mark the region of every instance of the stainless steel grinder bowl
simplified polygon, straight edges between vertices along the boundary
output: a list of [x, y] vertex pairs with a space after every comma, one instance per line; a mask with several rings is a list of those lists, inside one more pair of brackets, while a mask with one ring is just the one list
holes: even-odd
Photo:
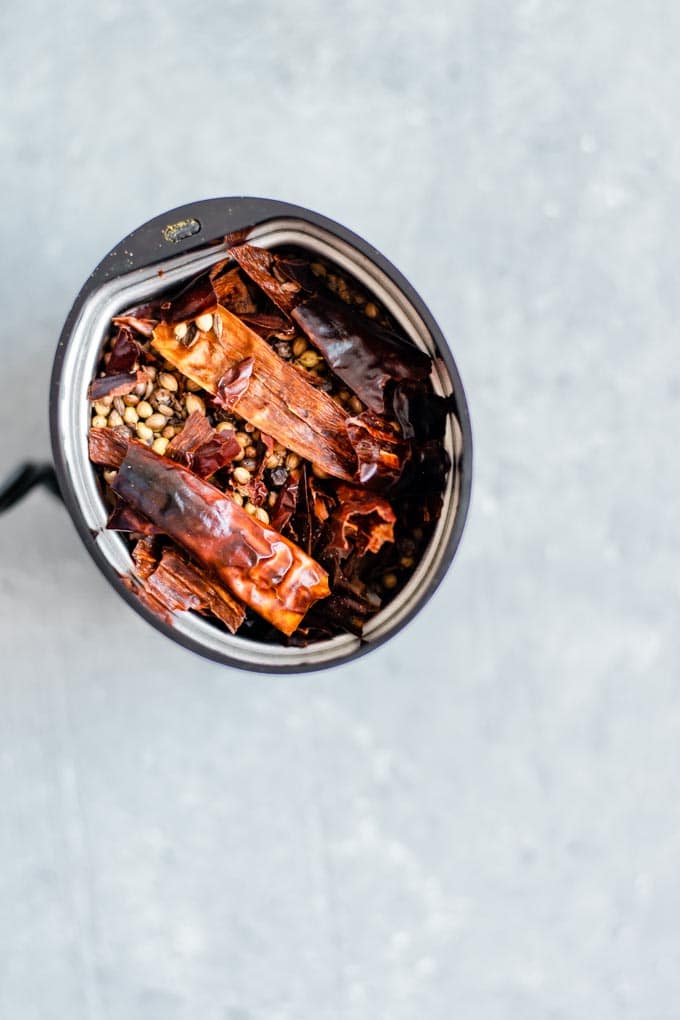
[[[50, 396], [50, 421], [53, 452], [59, 490], [88, 552], [121, 596], [150, 623], [167, 636], [206, 657], [238, 668], [277, 673], [310, 671], [346, 662], [378, 646], [403, 627], [426, 604], [449, 568], [459, 543], [469, 507], [472, 467], [472, 442], [468, 410], [462, 384], [446, 341], [425, 304], [401, 273], [367, 242], [335, 222], [301, 207], [267, 199], [239, 197], [204, 200], [172, 210], [135, 229], [98, 264], [76, 299], [61, 334], [54, 363]], [[445, 445], [452, 461], [442, 512], [425, 554], [406, 586], [366, 627], [362, 640], [349, 634], [299, 648], [265, 644], [225, 632], [194, 612], [174, 614], [169, 624], [149, 610], [124, 583], [133, 566], [129, 551], [120, 534], [106, 530], [107, 514], [86, 445], [91, 408], [86, 396], [113, 316], [176, 285], [225, 257], [224, 236], [234, 233], [259, 246], [295, 245], [327, 258], [356, 279], [384, 305], [415, 344], [434, 357], [433, 385], [438, 394], [453, 394], [455, 407], [447, 423]]]

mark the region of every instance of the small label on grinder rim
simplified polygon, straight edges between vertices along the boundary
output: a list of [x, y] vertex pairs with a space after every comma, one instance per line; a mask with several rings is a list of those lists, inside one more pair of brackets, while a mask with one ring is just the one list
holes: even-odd
[[170, 224], [163, 228], [162, 233], [164, 238], [167, 242], [176, 243], [189, 237], [199, 232], [201, 228], [201, 224], [195, 219], [191, 218]]

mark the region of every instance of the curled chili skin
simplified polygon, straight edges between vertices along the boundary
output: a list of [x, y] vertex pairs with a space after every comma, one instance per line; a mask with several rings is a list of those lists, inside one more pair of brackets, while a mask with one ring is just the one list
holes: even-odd
[[114, 491], [136, 511], [149, 519], [211, 571], [238, 597], [285, 634], [292, 634], [308, 610], [317, 600], [329, 594], [327, 573], [314, 560], [280, 534], [249, 515], [232, 499], [182, 466], [171, 462], [138, 443], [131, 442], [113, 485]]
[[156, 324], [156, 319], [147, 317], [145, 318], [130, 314], [130, 315], [115, 316], [113, 319], [113, 324], [120, 327], [125, 326], [145, 339], [151, 338], [153, 329]]
[[187, 320], [201, 314], [217, 304], [222, 304], [239, 315], [254, 314], [256, 310], [248, 291], [237, 270], [233, 268], [225, 273], [225, 267], [229, 264], [226, 260], [215, 265], [212, 269], [193, 280], [177, 295], [173, 299], [160, 303], [159, 312], [165, 322], [172, 324]]
[[275, 306], [279, 308], [285, 315], [289, 315], [299, 300], [298, 296], [301, 290], [301, 286], [289, 277], [284, 281], [278, 280], [272, 272], [280, 258], [268, 250], [247, 244], [230, 248], [230, 254], [251, 280], [256, 284]]
[[120, 428], [115, 429], [106, 427], [102, 428], [91, 427], [88, 434], [89, 457], [92, 462], [99, 465], [118, 468], [125, 458], [129, 442], [127, 430]]
[[223, 433], [218, 433], [197, 449], [191, 460], [191, 468], [198, 475], [204, 478], [210, 477], [223, 467], [232, 462], [241, 453], [241, 447], [233, 434]]
[[121, 373], [128, 373], [133, 371], [138, 361], [140, 353], [140, 346], [133, 338], [131, 329], [124, 325], [120, 325], [116, 336], [113, 341], [106, 371], [106, 375], [115, 375]]
[[88, 400], [97, 401], [106, 396], [123, 396], [129, 394], [139, 384], [148, 380], [147, 374], [143, 369], [134, 372], [103, 376], [93, 380], [88, 389]]
[[393, 508], [385, 499], [374, 493], [348, 486], [340, 485], [336, 494], [338, 506], [331, 516], [326, 545], [326, 550], [336, 552], [343, 558], [355, 550], [360, 556], [367, 552], [377, 553], [385, 543], [392, 543], [394, 539], [394, 526], [396, 518]]
[[169, 458], [189, 468], [196, 474], [203, 478], [208, 478], [239, 455], [241, 448], [232, 431], [216, 432], [209, 423], [205, 416], [197, 411], [191, 414], [184, 424], [183, 430], [171, 440], [166, 452]]
[[223, 374], [217, 384], [217, 393], [215, 399], [216, 404], [226, 410], [231, 411], [241, 396], [245, 393], [249, 386], [255, 363], [254, 357], [250, 356], [236, 363]]
[[295, 475], [289, 475], [280, 490], [271, 514], [271, 524], [279, 531], [285, 527], [296, 510], [299, 496], [299, 477]]

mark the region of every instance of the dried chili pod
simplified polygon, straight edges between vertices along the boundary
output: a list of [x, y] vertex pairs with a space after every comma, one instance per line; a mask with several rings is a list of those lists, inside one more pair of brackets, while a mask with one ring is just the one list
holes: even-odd
[[358, 480], [362, 485], [374, 488], [385, 488], [395, 485], [400, 479], [405, 467], [411, 456], [411, 445], [407, 442], [383, 419], [369, 412], [348, 419], [346, 424], [347, 432], [356, 454], [359, 463]]
[[322, 524], [328, 519], [336, 502], [335, 498], [321, 488], [315, 478], [311, 475], [308, 479], [308, 496], [311, 511], [318, 522]]
[[268, 340], [272, 335], [291, 337], [295, 335], [295, 327], [288, 319], [281, 316], [269, 313], [245, 314], [237, 313], [243, 322], [251, 329], [264, 339]]
[[[214, 399], [215, 404], [225, 410], [232, 411], [236, 403], [243, 395], [249, 386], [255, 363], [255, 358], [247, 357], [231, 366], [219, 379], [217, 385], [217, 393]], [[218, 315], [217, 321], [222, 321]]]
[[241, 625], [245, 616], [245, 609], [228, 591], [205, 573], [201, 568], [190, 562], [174, 548], [168, 546], [163, 552], [160, 562], [145, 578], [146, 588], [171, 611], [181, 611], [192, 610], [204, 613], [212, 613], [225, 624], [231, 633], [235, 633]]
[[405, 339], [335, 297], [318, 293], [319, 284], [305, 259], [293, 256], [280, 256], [252, 245], [241, 245], [231, 249], [230, 254], [273, 303], [300, 326], [314, 346], [321, 352], [335, 374], [376, 414], [389, 415], [391, 411], [386, 391], [389, 383], [427, 379], [433, 366], [430, 357]]
[[394, 386], [391, 392], [386, 395], [387, 402], [391, 405], [394, 415], [400, 426], [404, 437], [408, 439], [413, 438], [420, 441], [441, 440], [444, 434], [448, 415], [455, 411], [453, 396], [443, 397], [433, 393], [430, 386], [424, 381], [403, 381]]
[[274, 275], [282, 282], [291, 281], [298, 285], [301, 291], [311, 295], [317, 292], [319, 285], [318, 279], [312, 271], [308, 260], [297, 255], [274, 255], [272, 267]]
[[161, 529], [120, 499], [118, 499], [115, 506], [108, 519], [106, 526], [108, 530], [133, 533], [148, 536], [158, 535], [163, 533]]
[[317, 295], [297, 305], [291, 312], [292, 317], [315, 347], [321, 352], [331, 368], [346, 385], [376, 414], [389, 414], [390, 408], [386, 404], [386, 388], [391, 381], [427, 379], [433, 366], [429, 356], [408, 342], [343, 302], [329, 297]]
[[189, 282], [174, 298], [163, 301], [160, 306], [163, 321], [173, 325], [194, 318], [207, 311], [216, 305], [221, 304], [237, 314], [255, 314], [257, 309], [236, 266], [225, 272], [225, 268], [232, 264], [227, 260], [223, 260], [215, 265], [212, 269]]
[[242, 269], [274, 304], [285, 314], [289, 316], [299, 301], [303, 290], [302, 286], [293, 280], [285, 278], [281, 281], [275, 277], [272, 271], [278, 257], [268, 250], [245, 244], [230, 249], [230, 254], [238, 263]]
[[126, 326], [120, 325], [111, 345], [111, 349], [106, 367], [106, 374], [111, 376], [124, 373], [131, 373], [134, 369], [140, 356], [140, 346], [134, 339], [131, 330]]
[[91, 427], [88, 433], [88, 447], [90, 460], [94, 463], [103, 466], [117, 468], [122, 464], [128, 448], [129, 438], [127, 430], [120, 427], [115, 429], [107, 427]]
[[116, 316], [112, 320], [114, 325], [127, 327], [147, 339], [151, 337], [153, 329], [156, 325], [158, 320], [154, 318], [137, 316], [133, 314]]
[[277, 439], [282, 445], [316, 464], [328, 474], [350, 481], [357, 471], [356, 457], [347, 433], [347, 416], [334, 400], [312, 386], [289, 364], [278, 357], [268, 344], [228, 310], [218, 306], [212, 315], [221, 321], [221, 335], [217, 337], [214, 329], [201, 333], [190, 349], [184, 348], [175, 336], [173, 328], [162, 322], [154, 331], [152, 346], [185, 375], [213, 395], [217, 394], [224, 378], [223, 390], [236, 381], [232, 374], [236, 365], [254, 359], [248, 386], [233, 404], [233, 411], [256, 427]]
[[280, 532], [287, 525], [297, 508], [300, 483], [299, 474], [287, 474], [271, 513], [271, 525]]
[[180, 463], [190, 467], [192, 458], [196, 451], [213, 436], [214, 430], [205, 416], [199, 411], [194, 411], [185, 421], [182, 430], [173, 437], [168, 446], [166, 452], [167, 456]]
[[145, 580], [156, 568], [159, 561], [158, 544], [158, 540], [152, 536], [145, 537], [137, 541], [132, 551], [132, 557], [137, 575], [141, 580]]
[[348, 632], [360, 637], [367, 621], [377, 610], [364, 598], [349, 593], [339, 592], [334, 592], [331, 596], [313, 608], [306, 619], [304, 624], [312, 630], [318, 629], [327, 633]]
[[377, 553], [383, 545], [394, 541], [395, 512], [387, 500], [377, 494], [341, 484], [337, 490], [338, 505], [331, 515], [327, 531], [326, 551], [335, 551], [343, 558], [351, 552], [355, 552], [362, 557], [366, 552]]
[[113, 490], [135, 510], [145, 516], [219, 578], [233, 593], [285, 634], [292, 634], [314, 602], [329, 595], [327, 574], [315, 561], [283, 536], [247, 513], [232, 499], [188, 470], [136, 442], [130, 442], [127, 453], [112, 486]]
[[173, 324], [191, 319], [203, 313], [215, 303], [215, 295], [209, 271], [193, 280], [173, 298], [162, 302], [160, 307], [163, 321]]
[[225, 260], [212, 268], [210, 275], [215, 296], [215, 304], [220, 304], [239, 316], [252, 315], [256, 314], [256, 306], [238, 268], [231, 266], [230, 260]]
[[192, 454], [191, 469], [202, 478], [208, 478], [227, 465], [233, 462], [239, 455], [242, 449], [233, 432], [224, 431], [216, 432]]
[[171, 625], [172, 620], [170, 612], [165, 604], [152, 593], [147, 588], [141, 580], [135, 576], [127, 576], [123, 575], [120, 579], [124, 586], [131, 592], [155, 615], [159, 617], [167, 623]]
[[99, 377], [93, 380], [88, 389], [88, 399], [95, 402], [105, 396], [124, 396], [130, 393], [137, 385], [148, 382], [149, 375], [143, 369], [139, 371]]
[[234, 430], [216, 431], [201, 412], [195, 411], [186, 419], [183, 429], [171, 441], [165, 453], [172, 459], [188, 467], [201, 477], [207, 478], [234, 460], [241, 453], [241, 446], [235, 438]]

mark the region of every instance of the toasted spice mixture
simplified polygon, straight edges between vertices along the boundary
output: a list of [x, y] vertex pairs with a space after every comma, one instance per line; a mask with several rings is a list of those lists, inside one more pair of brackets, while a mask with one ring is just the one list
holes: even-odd
[[223, 260], [176, 291], [115, 318], [89, 393], [92, 406], [89, 446], [109, 512], [108, 527], [125, 534], [136, 567], [132, 585], [143, 602], [168, 619], [175, 612], [197, 611], [228, 630], [260, 641], [304, 645], [346, 632], [361, 635], [364, 624], [399, 593], [420, 561], [438, 517], [449, 464], [442, 440], [452, 401], [433, 394], [430, 358], [411, 344], [372, 295], [330, 263], [299, 250], [271, 251], [244, 244], [230, 247]]

